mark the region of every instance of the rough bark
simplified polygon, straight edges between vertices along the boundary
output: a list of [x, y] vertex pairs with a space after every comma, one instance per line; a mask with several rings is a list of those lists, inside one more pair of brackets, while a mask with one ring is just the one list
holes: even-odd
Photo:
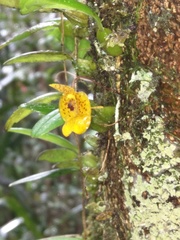
[[[92, 196], [89, 209], [88, 228], [88, 239], [99, 240], [117, 239], [122, 240], [135, 239], [178, 239], [180, 207], [179, 177], [179, 169], [180, 161], [179, 154], [179, 109], [180, 105], [179, 98], [179, 44], [178, 40], [179, 34], [178, 27], [180, 23], [180, 14], [177, 0], [155, 1], [129, 1], [125, 0], [119, 1], [98, 1], [96, 3], [104, 26], [112, 29], [119, 40], [124, 33], [128, 33], [122, 56], [114, 58], [104, 54], [98, 46], [91, 52], [99, 69], [94, 77], [99, 85], [104, 86], [101, 104], [116, 106], [115, 123], [107, 132], [99, 135], [100, 168], [96, 191], [90, 192]], [[96, 40], [92, 32], [91, 39], [94, 46]], [[103, 89], [95, 87], [95, 95]], [[92, 6], [95, 1], [87, 1]]]

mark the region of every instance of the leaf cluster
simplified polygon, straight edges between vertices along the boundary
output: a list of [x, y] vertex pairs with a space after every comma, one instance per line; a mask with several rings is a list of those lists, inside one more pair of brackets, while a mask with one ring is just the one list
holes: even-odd
[[[88, 34], [88, 16], [94, 19], [98, 29], [103, 29], [100, 19], [94, 11], [86, 5], [74, 0], [42, 0], [38, 1], [32, 0], [16, 0], [8, 1], [0, 0], [0, 4], [9, 7], [17, 8], [21, 14], [29, 14], [35, 11], [40, 12], [62, 12], [66, 18], [59, 18], [38, 24], [13, 36], [13, 37], [0, 45], [0, 50], [8, 46], [12, 43], [19, 42], [28, 37], [32, 38], [34, 33], [41, 31], [46, 33], [51, 32], [64, 46], [60, 47], [60, 51], [54, 51], [53, 49], [28, 52], [14, 57], [8, 60], [3, 64], [7, 65], [20, 63], [59, 62], [69, 60], [74, 64], [75, 68], [89, 76], [97, 68], [89, 54], [91, 46], [90, 42], [87, 38]], [[17, 110], [12, 114], [6, 123], [5, 129], [10, 132], [22, 134], [34, 138], [40, 139], [55, 144], [57, 148], [44, 151], [39, 155], [38, 160], [44, 160], [56, 165], [56, 168], [48, 171], [38, 173], [21, 179], [10, 184], [11, 187], [19, 184], [31, 182], [46, 177], [55, 177], [79, 171], [81, 167], [86, 168], [85, 174], [96, 176], [97, 172], [89, 171], [89, 169], [96, 169], [98, 165], [97, 158], [91, 153], [86, 153], [79, 158], [78, 148], [68, 140], [52, 132], [52, 131], [61, 126], [64, 122], [59, 113], [56, 102], [62, 96], [58, 93], [48, 93], [35, 98], [19, 106]], [[93, 120], [91, 128], [101, 132], [108, 130], [106, 124], [113, 121], [114, 107], [105, 107], [97, 111], [93, 109]], [[34, 112], [39, 114], [42, 117], [36, 122], [32, 128], [14, 127], [14, 124], [19, 124], [19, 122]], [[79, 236], [72, 239], [81, 239]], [[92, 183], [89, 176], [88, 177], [91, 185]], [[71, 236], [63, 239], [71, 239]], [[62, 239], [60, 236], [56, 239]]]

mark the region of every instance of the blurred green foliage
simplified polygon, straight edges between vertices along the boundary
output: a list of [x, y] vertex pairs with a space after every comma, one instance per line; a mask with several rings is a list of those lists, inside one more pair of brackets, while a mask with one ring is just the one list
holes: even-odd
[[[51, 169], [52, 166], [47, 162], [36, 161], [39, 153], [55, 146], [54, 144], [47, 142], [12, 133], [6, 133], [4, 129], [5, 123], [14, 110], [21, 104], [26, 102], [49, 91], [47, 87], [49, 83], [53, 81], [56, 73], [62, 70], [62, 63], [39, 63], [28, 65], [17, 64], [12, 66], [3, 66], [3, 62], [10, 58], [23, 53], [32, 51], [49, 49], [58, 50], [59, 46], [59, 39], [53, 36], [53, 32], [51, 31], [44, 33], [42, 31], [33, 34], [33, 38], [27, 38], [19, 42], [12, 43], [0, 51], [0, 129], [1, 133], [0, 144], [0, 238], [10, 240], [20, 240], [37, 239], [43, 237], [70, 233], [81, 233], [82, 229], [81, 224], [81, 200], [79, 182], [79, 178], [77, 174], [70, 174], [53, 178], [53, 177], [12, 187], [7, 186], [12, 182], [24, 177]], [[32, 14], [28, 16], [21, 16], [18, 11], [0, 6], [0, 39], [1, 43], [6, 41], [15, 35], [40, 22], [57, 17], [56, 13], [42, 14]], [[22, 120], [20, 127], [31, 128], [38, 119], [38, 114], [30, 114], [28, 121]], [[12, 223], [11, 220], [17, 220], [18, 227], [11, 231], [6, 231], [5, 226], [8, 223]], [[71, 67], [68, 62], [67, 69]]]

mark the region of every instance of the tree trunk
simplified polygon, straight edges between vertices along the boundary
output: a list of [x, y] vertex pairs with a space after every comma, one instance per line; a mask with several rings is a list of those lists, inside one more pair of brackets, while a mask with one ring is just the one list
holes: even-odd
[[[180, 120], [179, 113], [179, 83], [180, 49], [178, 43], [178, 33], [180, 14], [177, 0], [157, 1], [116, 0], [112, 1], [98, 0], [94, 7], [98, 8], [104, 26], [112, 30], [113, 41], [125, 41], [122, 55], [117, 57], [105, 55], [100, 47], [95, 44], [96, 39], [92, 29], [91, 40], [94, 47], [92, 54], [98, 67], [97, 72], [94, 77], [97, 83], [95, 91], [95, 97], [100, 91], [102, 95], [100, 104], [116, 106], [115, 115], [115, 122], [107, 132], [99, 134], [99, 147], [100, 169], [96, 191], [88, 193], [93, 196], [88, 204], [89, 213], [88, 224], [88, 239], [96, 240], [105, 240], [114, 239], [124, 240], [131, 239], [135, 240], [144, 239], [179, 239], [180, 194], [179, 189], [179, 165], [180, 161], [178, 144], [180, 132], [179, 127]], [[88, 5], [93, 5], [94, 1], [88, 1]], [[98, 88], [98, 84], [104, 87]]]

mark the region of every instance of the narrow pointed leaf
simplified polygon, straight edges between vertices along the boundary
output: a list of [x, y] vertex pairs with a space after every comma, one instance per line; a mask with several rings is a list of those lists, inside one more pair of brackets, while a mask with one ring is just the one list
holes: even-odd
[[34, 103], [30, 104], [27, 104], [26, 107], [27, 108], [32, 110], [36, 112], [40, 112], [42, 114], [47, 114], [55, 110], [56, 110], [57, 106], [57, 105], [50, 103], [52, 104], [48, 103], [50, 104], [42, 103], [37, 103], [33, 104]]
[[55, 169], [43, 172], [29, 176], [21, 179], [14, 182], [9, 185], [10, 187], [20, 184], [34, 181], [47, 177], [51, 176], [55, 177], [53, 176], [58, 176], [68, 174], [73, 172], [77, 170], [73, 168], [67, 168], [65, 169]]
[[46, 133], [47, 133], [56, 128], [60, 126], [64, 123], [64, 121], [61, 117], [59, 111], [59, 109], [56, 109], [45, 116], [38, 121], [34, 126], [32, 130], [32, 137], [34, 137], [36, 138], [41, 136]]
[[18, 217], [15, 218], [9, 221], [4, 225], [1, 227], [0, 226], [1, 237], [2, 235], [5, 236], [8, 234], [9, 234], [9, 232], [15, 229], [20, 225], [23, 223], [24, 223], [24, 219], [21, 217], [16, 218]]
[[83, 13], [88, 16], [94, 18], [99, 28], [103, 29], [100, 18], [98, 16], [91, 8], [86, 5], [81, 3], [76, 0], [70, 0], [72, 1], [66, 0], [37, 0], [39, 1], [31, 0], [20, 0], [20, 10], [22, 14], [27, 14], [31, 12], [38, 11], [43, 11], [48, 12], [53, 10], [54, 9], [65, 10], [79, 12]]
[[35, 105], [44, 103], [48, 103], [59, 98], [59, 94], [55, 93], [48, 93], [43, 95], [42, 95], [34, 99], [33, 99], [27, 103], [21, 104], [17, 110], [13, 113], [7, 121], [5, 125], [5, 129], [8, 131], [15, 123], [17, 123], [26, 117], [34, 111], [32, 108], [33, 103]]
[[58, 169], [54, 169], [52, 170], [51, 170], [43, 172], [29, 176], [16, 181], [8, 185], [11, 186], [9, 187], [14, 186], [20, 184], [29, 182], [41, 179], [42, 178], [48, 177], [49, 176], [53, 174], [58, 172], [60, 170]]
[[32, 34], [40, 30], [44, 29], [49, 30], [50, 28], [59, 27], [59, 21], [48, 21], [50, 22], [46, 22], [38, 24], [26, 30], [21, 33], [17, 34], [5, 42], [0, 45], [0, 49], [1, 49], [13, 42], [14, 42], [24, 39], [28, 37]]
[[21, 107], [17, 109], [10, 117], [7, 121], [5, 125], [5, 130], [7, 131], [16, 123], [17, 123], [26, 117], [33, 112], [32, 111], [32, 110], [24, 108], [21, 108]]
[[41, 154], [38, 158], [38, 160], [42, 160], [47, 161], [53, 163], [58, 163], [67, 162], [67, 165], [69, 160], [69, 167], [72, 166], [72, 160], [76, 159], [77, 157], [77, 153], [68, 149], [62, 148], [56, 148], [58, 149], [53, 149], [47, 150], [42, 153]]
[[33, 104], [40, 103], [50, 103], [52, 101], [59, 99], [60, 95], [59, 93], [55, 92], [49, 92], [51, 93], [47, 93], [39, 96], [33, 99], [26, 103], [21, 104], [22, 107], [29, 107], [29, 105], [32, 106]]
[[57, 236], [51, 237], [40, 239], [38, 240], [83, 240], [83, 238], [79, 235], [64, 235], [60, 236]]
[[4, 65], [8, 65], [16, 63], [27, 63], [44, 62], [57, 62], [69, 59], [71, 59], [71, 57], [69, 55], [61, 53], [57, 51], [52, 51], [46, 50], [48, 51], [37, 51], [25, 53], [19, 56], [14, 57], [8, 60], [4, 63]]
[[[64, 138], [55, 134], [51, 133], [47, 133], [42, 136], [37, 138], [39, 139], [50, 142], [59, 146], [66, 148], [68, 148], [74, 151], [78, 152], [78, 151], [77, 147], [72, 144], [71, 142]], [[9, 129], [9, 132], [12, 132], [21, 134], [26, 135], [31, 137], [32, 131], [31, 129], [23, 128], [13, 128]]]
[[0, 5], [3, 5], [7, 7], [15, 8], [19, 8], [19, 0], [0, 0]]

